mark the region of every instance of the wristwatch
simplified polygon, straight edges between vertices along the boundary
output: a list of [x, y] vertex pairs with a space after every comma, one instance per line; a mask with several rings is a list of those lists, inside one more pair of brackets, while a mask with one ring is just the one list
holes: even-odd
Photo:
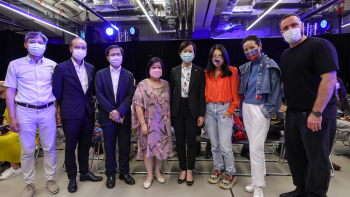
[[323, 113], [319, 112], [312, 111], [311, 113], [315, 115], [317, 117], [321, 117], [323, 115], [321, 114]]

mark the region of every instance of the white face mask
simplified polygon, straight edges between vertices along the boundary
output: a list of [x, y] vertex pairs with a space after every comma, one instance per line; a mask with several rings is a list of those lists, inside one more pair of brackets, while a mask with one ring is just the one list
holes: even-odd
[[293, 44], [297, 42], [301, 39], [303, 35], [302, 36], [301, 29], [299, 28], [294, 28], [296, 29], [291, 29], [287, 31], [284, 33], [283, 34], [284, 39], [290, 44]]
[[43, 55], [46, 49], [46, 46], [43, 44], [35, 43], [31, 43], [33, 44], [28, 44], [28, 49], [29, 53], [35, 56], [39, 56]]
[[73, 49], [73, 54], [72, 54], [75, 59], [79, 60], [83, 60], [86, 56], [86, 52], [87, 52], [86, 50], [78, 49]]
[[109, 59], [109, 61], [112, 66], [119, 67], [121, 64], [123, 59], [122, 56], [110, 56]]

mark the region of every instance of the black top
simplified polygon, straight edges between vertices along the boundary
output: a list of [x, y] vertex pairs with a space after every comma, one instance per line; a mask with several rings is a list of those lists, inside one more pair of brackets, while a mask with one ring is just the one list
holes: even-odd
[[2, 122], [4, 118], [4, 115], [3, 117], [6, 107], [6, 99], [0, 99], [0, 125], [2, 125]]
[[[307, 37], [304, 41], [294, 48], [289, 48], [281, 55], [280, 68], [282, 72], [282, 79], [284, 86], [284, 92], [287, 103], [288, 109], [297, 112], [311, 111], [317, 96], [319, 85], [322, 80], [320, 76], [326, 73], [339, 70], [337, 54], [335, 47], [328, 41], [320, 38]], [[334, 92], [328, 104], [334, 104], [337, 100]]]

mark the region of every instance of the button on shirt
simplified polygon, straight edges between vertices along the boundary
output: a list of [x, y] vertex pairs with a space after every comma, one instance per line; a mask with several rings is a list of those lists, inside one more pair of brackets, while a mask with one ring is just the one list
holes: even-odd
[[117, 92], [119, 80], [121, 68], [121, 66], [118, 66], [120, 67], [116, 69], [111, 66], [110, 67], [111, 77], [112, 79], [113, 89], [115, 97], [115, 102], [117, 97]]
[[87, 72], [85, 66], [84, 59], [80, 67], [74, 60], [73, 59], [72, 57], [72, 61], [74, 65], [76, 71], [80, 82], [83, 89], [84, 94], [85, 94], [88, 88], [88, 79]]
[[192, 65], [188, 67], [184, 67], [182, 64], [181, 79], [181, 97], [184, 98], [188, 98], [189, 85], [190, 81]]
[[14, 101], [33, 105], [43, 105], [52, 102], [56, 100], [52, 92], [52, 75], [55, 67], [57, 63], [49, 59], [45, 58], [40, 59], [37, 63], [28, 56], [21, 58], [11, 61], [8, 67], [7, 73], [4, 86], [11, 88], [16, 88], [18, 91]]

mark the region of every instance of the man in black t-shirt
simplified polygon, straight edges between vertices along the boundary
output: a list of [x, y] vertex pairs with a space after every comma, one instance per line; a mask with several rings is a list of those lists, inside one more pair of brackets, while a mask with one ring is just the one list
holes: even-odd
[[285, 130], [286, 153], [296, 190], [288, 193], [281, 194], [280, 197], [325, 197], [328, 190], [330, 175], [330, 167], [329, 157], [332, 147], [336, 131], [336, 126], [337, 110], [335, 105], [336, 99], [334, 91], [336, 80], [336, 73], [338, 70], [338, 62], [337, 53], [334, 47], [331, 43], [324, 39], [307, 37], [303, 33], [304, 27], [298, 15], [294, 14], [290, 14], [283, 17], [280, 23], [281, 33], [290, 46], [281, 56], [280, 65], [284, 87], [284, 92], [287, 106]]

